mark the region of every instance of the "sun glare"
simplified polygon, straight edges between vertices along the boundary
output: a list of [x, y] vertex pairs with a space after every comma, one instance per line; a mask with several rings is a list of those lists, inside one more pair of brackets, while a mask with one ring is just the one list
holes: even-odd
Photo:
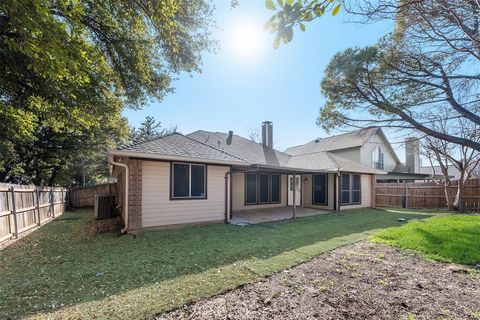
[[233, 21], [226, 31], [226, 35], [227, 39], [225, 48], [228, 53], [237, 60], [251, 61], [259, 59], [266, 47], [267, 41], [261, 20], [257, 20], [245, 18]]

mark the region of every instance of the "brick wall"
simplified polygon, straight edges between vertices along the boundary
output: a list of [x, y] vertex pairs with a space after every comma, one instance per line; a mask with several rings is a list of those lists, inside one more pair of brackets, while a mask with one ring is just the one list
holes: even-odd
[[129, 230], [141, 229], [142, 225], [142, 214], [141, 210], [142, 196], [142, 161], [135, 159], [129, 159], [128, 163], [129, 167]]

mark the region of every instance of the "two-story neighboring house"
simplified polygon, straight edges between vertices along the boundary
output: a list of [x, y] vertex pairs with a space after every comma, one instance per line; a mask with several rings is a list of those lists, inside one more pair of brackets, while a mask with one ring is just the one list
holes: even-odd
[[338, 135], [322, 138], [318, 138], [302, 145], [286, 148], [285, 153], [296, 156], [321, 152], [329, 152], [344, 158], [372, 168], [379, 169], [389, 173], [386, 175], [377, 176], [377, 181], [403, 181], [422, 180], [429, 176], [428, 174], [420, 173], [420, 159], [418, 151], [418, 139], [410, 138], [405, 139], [406, 159], [405, 163], [401, 162], [388, 139], [381, 128], [377, 127], [372, 127]]

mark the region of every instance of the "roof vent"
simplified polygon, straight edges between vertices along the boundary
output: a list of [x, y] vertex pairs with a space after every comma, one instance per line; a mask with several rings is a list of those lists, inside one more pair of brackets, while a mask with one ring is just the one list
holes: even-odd
[[233, 131], [229, 131], [228, 136], [226, 142], [227, 145], [231, 145], [233, 137]]
[[315, 143], [319, 143], [320, 141], [319, 137], [318, 139], [317, 137], [314, 141]]

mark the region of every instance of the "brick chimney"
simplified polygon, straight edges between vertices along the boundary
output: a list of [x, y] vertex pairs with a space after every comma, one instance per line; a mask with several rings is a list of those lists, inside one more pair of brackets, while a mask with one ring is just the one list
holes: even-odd
[[273, 148], [273, 122], [268, 121], [264, 121], [263, 123], [262, 121], [262, 145], [271, 148]]
[[419, 142], [417, 138], [413, 137], [408, 137], [410, 138], [405, 138], [405, 145], [406, 163], [405, 161], [407, 172], [410, 173], [419, 173], [420, 169], [419, 145]]

